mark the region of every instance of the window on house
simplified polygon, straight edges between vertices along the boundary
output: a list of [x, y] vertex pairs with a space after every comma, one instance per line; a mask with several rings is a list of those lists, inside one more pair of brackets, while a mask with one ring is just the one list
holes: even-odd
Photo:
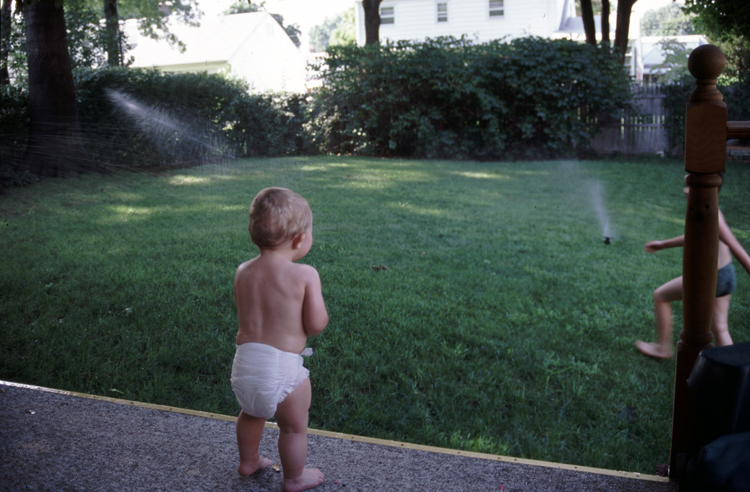
[[489, 0], [489, 15], [492, 19], [492, 17], [500, 17], [504, 16], [504, 0]]
[[395, 22], [394, 7], [381, 7], [380, 10], [381, 25], [388, 24], [394, 24]]
[[437, 5], [437, 21], [440, 22], [447, 22], [448, 20], [448, 9], [447, 2], [438, 2]]

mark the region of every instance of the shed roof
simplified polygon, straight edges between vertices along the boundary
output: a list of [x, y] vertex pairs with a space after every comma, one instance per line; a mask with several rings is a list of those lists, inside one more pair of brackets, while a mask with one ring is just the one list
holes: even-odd
[[[129, 53], [135, 60], [133, 66], [142, 67], [193, 64], [233, 60], [240, 50], [263, 50], [275, 49], [279, 43], [288, 43], [295, 46], [278, 23], [267, 12], [252, 12], [201, 19], [198, 27], [181, 24], [169, 25], [169, 31], [185, 44], [186, 48], [181, 54], [177, 46], [172, 46], [164, 40], [155, 40], [135, 33], [137, 40], [134, 47]], [[131, 41], [135, 32], [134, 22], [126, 27]]]

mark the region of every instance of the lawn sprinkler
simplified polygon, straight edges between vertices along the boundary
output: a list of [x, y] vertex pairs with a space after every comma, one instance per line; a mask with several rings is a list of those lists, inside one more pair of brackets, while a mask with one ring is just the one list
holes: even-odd
[[611, 238], [607, 236], [605, 236], [604, 239], [604, 243], [605, 245], [609, 245], [611, 242]]

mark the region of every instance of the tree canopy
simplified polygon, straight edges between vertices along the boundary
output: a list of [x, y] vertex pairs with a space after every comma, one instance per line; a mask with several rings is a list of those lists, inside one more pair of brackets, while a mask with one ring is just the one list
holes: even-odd
[[747, 37], [750, 32], [750, 3], [746, 0], [685, 0], [684, 10], [696, 16], [695, 23], [701, 30], [713, 38], [725, 40], [736, 37]]
[[686, 12], [677, 4], [674, 3], [658, 9], [646, 11], [641, 21], [641, 28], [643, 36], [669, 36], [692, 35], [697, 33], [693, 22], [694, 15]]
[[313, 27], [310, 31], [310, 46], [317, 52], [324, 52], [329, 46], [333, 46], [347, 44], [352, 44], [356, 42], [355, 35], [355, 28], [354, 9], [353, 7], [339, 14], [333, 18], [328, 18], [322, 23]]
[[88, 9], [99, 13], [101, 19], [105, 21], [106, 35], [105, 39], [106, 45], [108, 64], [114, 66], [122, 65], [124, 60], [124, 53], [127, 48], [126, 41], [120, 28], [120, 21], [125, 19], [137, 19], [138, 28], [142, 35], [157, 39], [163, 39], [184, 49], [184, 47], [178, 38], [169, 31], [168, 23], [175, 21], [196, 25], [199, 12], [196, 0], [167, 0], [163, 1], [145, 0], [59, 0], [65, 3], [66, 12], [77, 10]]
[[725, 74], [745, 79], [750, 79], [750, 1], [746, 0], [685, 0], [684, 11], [695, 15], [694, 22], [698, 31], [707, 35], [711, 41], [718, 45], [727, 57], [728, 65]]

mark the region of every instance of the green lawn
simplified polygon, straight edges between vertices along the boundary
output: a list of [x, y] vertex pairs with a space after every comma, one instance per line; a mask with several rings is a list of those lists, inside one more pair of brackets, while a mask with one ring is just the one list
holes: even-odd
[[[232, 415], [239, 411], [229, 384], [236, 324], [232, 295], [234, 268], [256, 253], [247, 233], [247, 208], [257, 190], [272, 185], [289, 187], [307, 197], [313, 209], [315, 244], [304, 261], [319, 269], [331, 321], [325, 333], [310, 342], [316, 354], [307, 361], [314, 387], [310, 427], [393, 440], [589, 466], [651, 473], [668, 460], [674, 362], [647, 359], [634, 349], [634, 339], [653, 339], [652, 290], [681, 272], [681, 249], [646, 254], [643, 243], [682, 234], [686, 202], [682, 194], [683, 166], [679, 161], [598, 162], [574, 161], [488, 163], [317, 157], [248, 160], [149, 175], [124, 173], [45, 182], [0, 194], [0, 249], [5, 253], [0, 272], [0, 379]], [[727, 182], [720, 196], [721, 208], [738, 239], [750, 250], [750, 165], [729, 162]], [[735, 342], [750, 341], [750, 278], [740, 267], [729, 325]], [[606, 246], [591, 192], [600, 185], [613, 242]], [[676, 304], [675, 340], [682, 326], [681, 305]]]

